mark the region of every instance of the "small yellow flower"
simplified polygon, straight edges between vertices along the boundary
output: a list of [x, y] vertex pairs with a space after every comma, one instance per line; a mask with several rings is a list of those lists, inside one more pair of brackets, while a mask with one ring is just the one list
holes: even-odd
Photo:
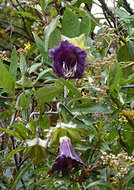
[[129, 41], [129, 37], [131, 36], [128, 35], [125, 40], [126, 42]]
[[71, 108], [74, 108], [74, 105], [72, 103]]
[[[129, 36], [130, 38], [129, 34], [125, 39], [123, 36], [124, 41], [127, 42], [129, 41]], [[125, 46], [125, 43], [122, 41], [120, 41], [121, 46]]]
[[113, 114], [114, 112], [112, 109], [109, 113], [109, 114]]
[[130, 116], [134, 117], [134, 111], [130, 111], [122, 110], [120, 113], [121, 115]]
[[125, 43], [122, 41], [120, 41], [121, 46], [125, 46]]
[[29, 41], [27, 42], [29, 43], [25, 43], [24, 46], [25, 46], [24, 50], [27, 51], [29, 48], [30, 50], [31, 45]]
[[127, 123], [128, 123], [128, 120], [125, 119], [124, 122]]
[[85, 97], [86, 95], [84, 91], [82, 91], [82, 88], [78, 88], [81, 93], [82, 97]]
[[115, 139], [114, 137], [114, 141], [117, 142], [119, 138], [118, 135]]
[[95, 127], [98, 128], [100, 127], [96, 124]]
[[123, 120], [120, 118], [117, 120], [121, 123]]
[[81, 95], [82, 93], [82, 97], [85, 97], [86, 95], [82, 90]]
[[4, 35], [6, 33], [4, 29], [0, 28], [0, 35]]
[[70, 90], [68, 88], [67, 90], [67, 94], [69, 94]]
[[45, 177], [48, 178], [50, 177], [50, 174], [49, 174]]

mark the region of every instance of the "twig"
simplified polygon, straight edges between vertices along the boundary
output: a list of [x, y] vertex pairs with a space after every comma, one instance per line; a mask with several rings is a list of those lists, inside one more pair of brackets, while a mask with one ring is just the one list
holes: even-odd
[[68, 87], [64, 86], [64, 98], [68, 97], [67, 96], [67, 88]]
[[11, 97], [6, 96], [8, 97], [0, 95], [0, 98], [5, 99], [11, 99]]
[[[8, 28], [10, 26], [10, 22], [9, 22], [5, 20], [1, 20], [0, 26], [1, 25], [2, 27], [2, 23], [7, 24]], [[17, 28], [18, 29], [25, 31], [24, 28], [21, 27], [16, 25], [17, 24], [12, 23], [12, 26]]]
[[134, 88], [134, 84], [130, 85], [128, 85], [122, 86], [122, 89]]
[[115, 13], [116, 5], [116, 1], [115, 0], [113, 1], [114, 7], [114, 12], [115, 24], [116, 29], [118, 26], [118, 19], [116, 14]]
[[21, 161], [21, 162], [18, 166], [18, 170], [21, 166], [28, 158], [25, 158], [25, 159]]
[[22, 6], [20, 2], [17, 0], [16, 1], [23, 11], [25, 12], [25, 10]]
[[133, 10], [131, 8], [129, 3], [125, 0], [123, 0], [123, 2], [122, 6], [132, 15], [134, 14]]
[[[20, 88], [16, 88], [16, 90], [20, 90], [24, 89], [25, 90], [35, 88], [35, 89], [40, 88], [47, 86], [50, 86], [54, 84], [52, 83], [46, 83], [43, 85], [38, 85], [26, 87], [22, 88], [24, 87]], [[0, 89], [3, 89], [1, 86]]]
[[0, 135], [1, 138], [5, 133], [6, 132], [1, 132]]
[[[10, 126], [14, 123], [17, 113], [17, 109], [19, 104], [20, 98], [22, 94], [22, 92], [17, 98], [16, 104], [15, 107], [16, 110], [15, 111], [12, 115], [12, 116], [9, 126]], [[19, 170], [17, 156], [17, 154], [14, 154], [14, 158], [17, 172]], [[12, 135], [11, 137], [13, 149], [15, 149], [14, 137]], [[22, 178], [21, 181], [21, 182], [24, 189], [25, 190], [27, 189], [23, 180]]]
[[[24, 17], [21, 15], [19, 16], [22, 18], [24, 29], [27, 34], [28, 35], [30, 40], [33, 41], [34, 41], [33, 38], [32, 36], [31, 38], [31, 35], [27, 29]], [[12, 0], [10, 0], [11, 3], [14, 8], [18, 11], [19, 11], [19, 10], [15, 4], [14, 4]]]
[[120, 24], [117, 17], [116, 18], [115, 20], [115, 15], [113, 14], [111, 10], [110, 11], [107, 5], [104, 0], [97, 0], [100, 2], [102, 9], [107, 21], [111, 27], [112, 27], [111, 23], [108, 18], [110, 18], [114, 25], [114, 28], [119, 29], [116, 31], [115, 29], [115, 32], [119, 37], [122, 42], [126, 43], [122, 36], [121, 32], [120, 34], [121, 28], [119, 26]]
[[13, 50], [11, 48], [7, 48], [4, 46], [0, 44], [0, 47], [2, 50], [11, 51]]
[[[11, 126], [15, 120], [17, 114], [17, 110], [15, 110], [15, 111], [12, 115], [12, 116], [9, 126]], [[20, 98], [22, 94], [22, 93], [17, 97], [16, 106], [15, 104], [15, 109], [17, 109], [19, 104]]]
[[115, 26], [114, 13], [113, 15], [112, 11], [110, 11], [106, 4], [104, 0], [99, 0], [99, 2], [100, 2], [102, 6], [103, 12], [105, 12], [110, 16], [111, 20], [114, 24]]
[[72, 113], [65, 105], [61, 103], [61, 104], [70, 115], [82, 123], [85, 124], [84, 122]]
[[134, 62], [129, 63], [128, 65], [126, 65], [123, 67], [124, 69], [130, 66], [134, 65]]
[[18, 11], [19, 11], [19, 10], [15, 4], [14, 4], [12, 0], [10, 0], [12, 6]]
[[[50, 111], [52, 110], [44, 112], [46, 114], [59, 114], [61, 111], [60, 105], [63, 103], [59, 102], [57, 104], [57, 111]], [[34, 115], [40, 115], [40, 112], [33, 112], [30, 114], [30, 118]]]
[[54, 0], [54, 3], [57, 10], [59, 10], [59, 7], [57, 3], [57, 0]]

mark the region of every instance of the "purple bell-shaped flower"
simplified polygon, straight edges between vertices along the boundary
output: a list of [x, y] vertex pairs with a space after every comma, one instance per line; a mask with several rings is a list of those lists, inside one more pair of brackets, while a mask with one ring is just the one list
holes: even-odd
[[58, 77], [70, 79], [82, 78], [82, 76], [83, 76], [86, 63], [86, 58], [87, 54], [86, 51], [85, 51], [80, 48], [76, 46], [75, 46], [66, 40], [62, 40], [59, 45], [54, 48], [50, 50], [50, 52], [49, 56], [53, 59], [54, 63], [54, 69], [55, 73]]
[[60, 148], [59, 155], [56, 159], [53, 165], [52, 166], [52, 170], [54, 171], [58, 170], [56, 171], [62, 171], [62, 173], [63, 175], [67, 173], [74, 167], [79, 164], [81, 165], [85, 165], [83, 161], [81, 159], [76, 153], [73, 147], [69, 138], [65, 136], [60, 138]]

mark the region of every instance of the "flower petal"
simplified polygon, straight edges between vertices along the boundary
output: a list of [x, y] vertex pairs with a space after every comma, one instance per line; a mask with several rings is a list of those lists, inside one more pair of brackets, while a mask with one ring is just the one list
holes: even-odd
[[83, 75], [85, 67], [86, 61], [86, 57], [87, 55], [85, 51], [76, 46], [75, 46], [66, 40], [65, 41], [61, 41], [61, 43], [57, 46], [54, 48], [50, 50], [49, 56], [53, 59], [54, 63], [53, 67], [54, 67], [55, 74], [59, 77], [66, 78], [81, 78]]
[[85, 165], [83, 161], [81, 159], [76, 153], [71, 143], [69, 138], [65, 136], [60, 138], [60, 150], [59, 155], [56, 159], [53, 165], [52, 166], [52, 170], [56, 170], [60, 171], [61, 170], [62, 172], [70, 170], [71, 168], [79, 164], [84, 165]]

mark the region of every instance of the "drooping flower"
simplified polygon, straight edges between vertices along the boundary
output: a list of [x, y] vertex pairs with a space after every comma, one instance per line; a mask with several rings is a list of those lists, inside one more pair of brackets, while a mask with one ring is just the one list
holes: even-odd
[[82, 78], [82, 75], [83, 77], [86, 62], [86, 58], [87, 54], [86, 51], [85, 51], [80, 48], [76, 46], [75, 46], [66, 40], [62, 40], [59, 45], [54, 48], [50, 50], [50, 52], [49, 56], [53, 59], [54, 63], [54, 69], [55, 73], [58, 77], [72, 79], [78, 78]]
[[60, 138], [60, 148], [59, 155], [56, 159], [53, 165], [52, 166], [52, 170], [54, 171], [58, 170], [56, 171], [62, 171], [62, 173], [63, 175], [67, 173], [75, 166], [79, 164], [84, 165], [85, 165], [83, 161], [81, 159], [76, 153], [73, 147], [69, 138], [65, 136]]

